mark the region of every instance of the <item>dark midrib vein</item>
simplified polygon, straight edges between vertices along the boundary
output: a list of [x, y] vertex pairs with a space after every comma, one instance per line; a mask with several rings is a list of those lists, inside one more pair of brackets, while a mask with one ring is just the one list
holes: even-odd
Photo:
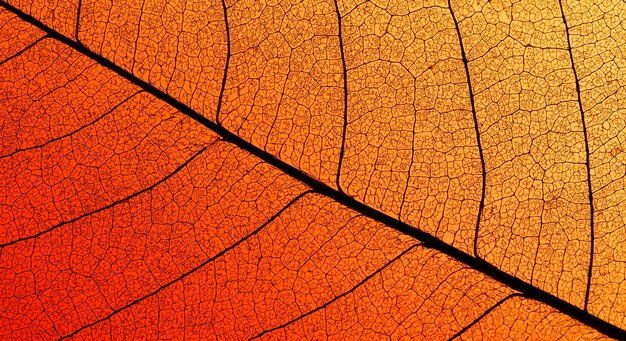
[[312, 192], [309, 190], [300, 194], [291, 200], [256, 229], [249, 233], [245, 236], [213, 256], [177, 277], [159, 287], [155, 290], [127, 304], [120, 308], [111, 311], [108, 315], [83, 326], [77, 329], [70, 334], [61, 337], [60, 340], [71, 338], [83, 330], [109, 319], [113, 316], [147, 299], [156, 295], [167, 288], [191, 275], [210, 263], [214, 261], [244, 242], [256, 235], [296, 202], [303, 197]]
[[223, 97], [225, 90], [227, 79], [229, 64], [231, 56], [231, 46], [230, 31], [227, 12], [227, 7], [225, 1], [226, 0], [222, 0], [221, 3], [222, 3], [224, 18], [226, 35], [227, 45], [227, 52], [223, 75], [222, 80], [219, 96], [217, 101], [216, 118], [215, 122], [220, 126], [220, 114], [222, 105]]
[[451, 337], [449, 339], [450, 341], [456, 339], [468, 330], [473, 326], [479, 322], [485, 317], [508, 300], [514, 297], [522, 297], [524, 296], [517, 293], [515, 293], [508, 295], [483, 312], [481, 315], [476, 318], [470, 323], [464, 327]]
[[406, 254], [415, 248], [422, 244], [416, 244], [409, 247], [403, 251], [395, 257], [386, 263], [375, 271], [365, 277], [351, 288], [348, 290], [333, 298], [327, 302], [285, 323], [263, 331], [257, 335], [250, 338], [250, 340], [257, 339], [261, 337], [266, 334], [270, 333], [276, 330], [284, 328], [298, 321], [303, 319], [308, 316], [313, 314], [318, 311], [324, 309], [333, 303], [353, 292], [360, 287], [366, 283], [372, 278], [377, 275], [404, 256]]
[[533, 299], [548, 305], [573, 318], [614, 338], [621, 339], [626, 339], [626, 331], [603, 320], [565, 301], [499, 269], [493, 265], [481, 259], [472, 256], [447, 244], [433, 236], [415, 228], [369, 206], [342, 192], [336, 190], [270, 154], [260, 149], [221, 126], [214, 123], [187, 106], [107, 59], [55, 31], [41, 22], [4, 1], [0, 0], [0, 6], [12, 11], [22, 19], [46, 32], [52, 37], [84, 54], [103, 66], [115, 72], [159, 99], [170, 105], [209, 129], [222, 136], [223, 140], [234, 144], [310, 187], [313, 191], [326, 196], [363, 215], [386, 225], [396, 230], [419, 240], [426, 246], [441, 252], [498, 281], [521, 293], [526, 297]]
[[337, 0], [334, 1], [334, 2], [338, 23], [338, 30], [339, 46], [342, 64], [343, 82], [344, 107], [343, 108], [343, 120], [342, 137], [337, 169], [336, 184], [337, 189], [341, 192], [343, 192], [340, 182], [341, 173], [345, 150], [345, 144], [347, 131], [348, 119], [347, 112], [348, 114], [348, 95], [347, 74], [342, 29], [342, 19]]
[[594, 213], [593, 194], [591, 181], [590, 164], [590, 155], [587, 130], [585, 116], [582, 103], [580, 85], [574, 61], [568, 24], [563, 10], [562, 1], [559, 0], [559, 4], [563, 22], [565, 27], [565, 31], [567, 39], [568, 51], [575, 82], [578, 106], [580, 111], [583, 131], [584, 136], [585, 152], [586, 159], [585, 162], [587, 177], [587, 183], [589, 196], [590, 216], [590, 257], [588, 271], [588, 280], [585, 294], [584, 309], [587, 312], [592, 276], [595, 237], [594, 228]]
[[469, 64], [464, 47], [459, 25], [451, 4], [451, 0], [448, 0], [448, 7], [453, 20], [458, 38], [463, 63], [467, 80], [470, 101], [474, 125], [478, 151], [481, 164], [482, 184], [480, 202], [475, 225], [474, 244], [473, 252], [475, 257], [480, 258], [478, 254], [478, 247], [479, 229], [480, 223], [484, 209], [484, 205], [486, 189], [486, 169], [481, 140], [479, 127], [475, 105], [475, 101], [473, 91], [469, 69]]

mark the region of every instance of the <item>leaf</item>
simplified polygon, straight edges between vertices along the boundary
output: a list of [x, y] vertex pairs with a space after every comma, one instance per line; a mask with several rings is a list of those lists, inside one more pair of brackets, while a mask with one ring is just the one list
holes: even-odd
[[550, 338], [624, 338], [622, 227], [621, 97], [621, 3], [594, 5], [556, 1], [442, 3], [383, 2], [119, 1], [0, 2], [0, 124], [2, 135], [0, 151], [0, 335], [4, 338], [285, 338]]

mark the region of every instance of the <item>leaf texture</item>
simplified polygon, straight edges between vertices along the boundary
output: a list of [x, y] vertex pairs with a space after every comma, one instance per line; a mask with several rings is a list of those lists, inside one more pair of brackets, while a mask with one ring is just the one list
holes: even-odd
[[592, 5], [568, 1], [424, 1], [117, 1], [0, 1], [0, 189], [0, 337], [5, 338], [147, 338], [290, 339], [294, 338], [553, 339], [623, 338], [625, 319], [622, 209], [624, 168], [622, 160], [621, 17], [621, 2]]

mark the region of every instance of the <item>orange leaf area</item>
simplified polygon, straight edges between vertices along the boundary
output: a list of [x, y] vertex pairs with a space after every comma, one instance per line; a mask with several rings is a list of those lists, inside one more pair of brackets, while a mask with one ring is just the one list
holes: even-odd
[[0, 1], [0, 338], [5, 339], [383, 339], [599, 339], [622, 335], [625, 324], [624, 210], [623, 99], [624, 32], [624, 3], [592, 4], [562, 0], [408, 1], [311, 1], [152, 0]]

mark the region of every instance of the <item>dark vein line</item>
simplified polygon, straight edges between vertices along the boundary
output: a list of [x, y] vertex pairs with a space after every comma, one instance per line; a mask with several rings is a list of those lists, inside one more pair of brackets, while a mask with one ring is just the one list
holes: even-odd
[[416, 244], [411, 246], [392, 259], [390, 260], [381, 267], [364, 278], [350, 289], [335, 297], [323, 304], [310, 311], [295, 318], [281, 325], [265, 330], [253, 337], [248, 340], [256, 339], [268, 333], [270, 333], [276, 330], [284, 328], [308, 316], [313, 314], [318, 311], [324, 309], [331, 304], [353, 292], [357, 289], [363, 285], [372, 278], [380, 273], [416, 247], [421, 246], [421, 244]]
[[[416, 134], [415, 134], [417, 122], [417, 111], [414, 111], [413, 119], [411, 143], [411, 159], [409, 165], [408, 164], [407, 176], [400, 206], [398, 214], [398, 220], [402, 220], [402, 215], [406, 202], [406, 197], [412, 175], [412, 171], [415, 160], [415, 140]], [[416, 98], [417, 87], [415, 85], [415, 77], [414, 79], [414, 98]], [[444, 215], [443, 212], [446, 212], [446, 208], [447, 200], [444, 204], [444, 208], [442, 212], [442, 220]], [[435, 234], [437, 235], [441, 221], [441, 219], [436, 230]]]
[[460, 336], [481, 320], [488, 315], [494, 310], [511, 298], [516, 297], [520, 297], [524, 296], [518, 293], [514, 293], [505, 297], [486, 310], [479, 316], [470, 323], [464, 327], [451, 337], [449, 341], [453, 340]]
[[0, 6], [18, 15], [21, 19], [37, 27], [46, 32], [53, 38], [79, 51], [102, 66], [111, 70], [176, 109], [182, 114], [187, 116], [221, 136], [224, 141], [231, 143], [279, 169], [293, 178], [302, 182], [318, 193], [324, 195], [365, 216], [388, 226], [402, 233], [421, 241], [425, 246], [435, 249], [504, 284], [530, 298], [548, 305], [577, 320], [611, 337], [626, 340], [626, 330], [611, 324], [585, 311], [580, 308], [526, 282], [508, 273], [481, 259], [472, 256], [444, 242], [429, 234], [358, 201], [354, 198], [329, 186], [257, 147], [221, 126], [211, 121], [189, 107], [107, 59], [99, 55], [85, 46], [81, 45], [57, 32], [36, 19], [2, 0], [0, 0]]
[[173, 58], [174, 62], [170, 76], [166, 86], [165, 87], [165, 92], [169, 92], [170, 85], [176, 73], [179, 61], [178, 57], [180, 52], [181, 36], [184, 32], [185, 23], [185, 19], [187, 10], [188, 1], [185, 0], [183, 9], [181, 13], [181, 28], [176, 37], [176, 50], [175, 54]]
[[94, 120], [70, 132], [60, 136], [55, 137], [43, 143], [24, 148], [18, 149], [8, 154], [0, 155], [0, 160], [10, 157], [18, 153], [24, 152], [29, 150], [41, 148], [47, 145], [62, 139], [66, 138], [75, 134], [93, 125], [115, 111], [118, 108], [140, 93], [144, 92], [144, 89], [136, 92], [122, 101], [117, 104], [112, 108]]
[[[51, 232], [65, 225], [73, 223], [84, 218], [98, 213], [130, 200], [133, 198], [153, 189], [173, 176], [183, 169], [198, 156], [208, 148], [206, 145], [190, 158], [166, 176], [155, 183], [122, 199], [118, 200], [107, 205], [94, 210], [71, 219], [57, 224], [49, 228], [32, 235], [26, 237], [22, 237], [2, 244], [0, 244], [0, 249], [23, 241], [34, 239], [40, 236]], [[220, 140], [216, 140], [211, 143], [212, 144]]]
[[[143, 0], [141, 5], [139, 19], [137, 25], [137, 37], [135, 41], [134, 40], [134, 45], [132, 61], [130, 69], [130, 71], [133, 75], [135, 72], [135, 68], [137, 56], [137, 52], [139, 41], [141, 37], [141, 29], [144, 11], [145, 4], [146, 0]], [[105, 39], [104, 37], [103, 40]]]
[[338, 26], [338, 31], [339, 45], [342, 63], [343, 81], [344, 102], [343, 113], [343, 122], [341, 146], [338, 164], [336, 180], [336, 186], [339, 191], [343, 192], [340, 182], [341, 173], [345, 150], [345, 144], [347, 131], [348, 119], [348, 95], [347, 72], [345, 57], [344, 46], [342, 31], [342, 18], [340, 13], [338, 4], [337, 0], [334, 0], [335, 8], [337, 14]]
[[111, 18], [114, 6], [113, 7], [114, 3], [115, 0], [110, 0], [109, 6], [108, 7], [108, 11], [106, 20], [104, 20], [105, 25], [103, 30], [102, 31], [102, 35], [103, 39], [100, 42], [98, 50], [101, 53], [103, 53], [103, 47], [109, 30], [109, 26], [112, 21]]
[[[268, 131], [267, 136], [264, 142], [263, 146], [263, 150], [267, 151], [267, 147], [277, 122], [285, 96], [285, 91], [290, 77], [291, 71], [289, 70], [285, 75], [284, 80], [281, 87], [280, 95], [273, 118], [272, 123]], [[293, 54], [291, 51], [287, 61], [287, 65], [291, 65]], [[282, 149], [285, 144], [283, 143], [280, 149], [276, 155], [282, 155]], [[301, 163], [301, 159], [299, 162]]]
[[591, 181], [590, 164], [590, 155], [588, 139], [588, 133], [586, 125], [585, 116], [582, 103], [580, 85], [574, 61], [571, 44], [569, 29], [563, 9], [562, 2], [563, 1], [559, 0], [559, 4], [562, 17], [565, 28], [568, 46], [568, 51], [572, 68], [575, 81], [578, 105], [580, 110], [585, 146], [585, 154], [586, 158], [585, 163], [586, 167], [588, 191], [589, 195], [590, 217], [590, 258], [588, 270], [588, 279], [585, 296], [584, 307], [584, 311], [587, 311], [592, 277], [595, 235], [594, 230], [594, 213], [593, 194]]
[[473, 118], [478, 150], [481, 163], [482, 182], [481, 197], [475, 226], [474, 245], [474, 256], [480, 258], [478, 251], [479, 227], [484, 207], [486, 188], [486, 172], [485, 161], [481, 142], [480, 133], [476, 110], [475, 106], [475, 102], [469, 69], [468, 61], [462, 39], [459, 25], [451, 4], [451, 0], [448, 0], [448, 7], [454, 23], [460, 47], [464, 67], [467, 79], [471, 107]]
[[227, 43], [227, 52], [224, 70], [220, 92], [218, 99], [216, 113], [216, 119], [215, 121], [217, 125], [221, 125], [220, 120], [220, 114], [222, 105], [223, 97], [225, 90], [227, 79], [229, 64], [231, 56], [231, 46], [230, 31], [227, 13], [227, 8], [225, 0], [221, 0], [222, 4], [224, 16], [225, 27]]
[[[541, 211], [542, 212], [539, 219], [539, 230], [537, 236], [537, 246], [535, 249], [534, 257], [530, 278], [530, 283], [533, 284], [533, 280], [535, 280], [535, 276], [534, 275], [536, 267], [538, 263], [538, 261], [541, 245], [541, 237], [543, 232], [544, 224], [544, 218], [543, 207]], [[557, 283], [560, 283], [560, 279], [561, 275], [560, 273]], [[565, 253], [563, 253], [563, 256], [565, 256]]]
[[21, 50], [15, 53], [9, 57], [1, 61], [0, 60], [0, 65], [2, 65], [7, 62], [21, 55], [36, 45], [43, 40], [51, 37], [48, 35], [44, 35], [25, 47]]
[[83, 0], [79, 0], [78, 2], [77, 15], [76, 19], [75, 38], [76, 42], [81, 43], [79, 39], [79, 31], [81, 15], [82, 1]]
[[109, 319], [115, 315], [155, 295], [176, 283], [181, 281], [235, 248], [252, 237], [256, 235], [300, 199], [313, 191], [307, 190], [294, 198], [290, 201], [282, 208], [268, 219], [266, 222], [236, 242], [232, 244], [213, 256], [207, 259], [203, 262], [174, 279], [162, 285], [160, 285], [158, 289], [129, 303], [122, 307], [114, 310], [106, 316], [83, 326], [77, 329], [73, 332], [60, 338], [60, 340], [71, 338], [83, 330], [84, 330]]

